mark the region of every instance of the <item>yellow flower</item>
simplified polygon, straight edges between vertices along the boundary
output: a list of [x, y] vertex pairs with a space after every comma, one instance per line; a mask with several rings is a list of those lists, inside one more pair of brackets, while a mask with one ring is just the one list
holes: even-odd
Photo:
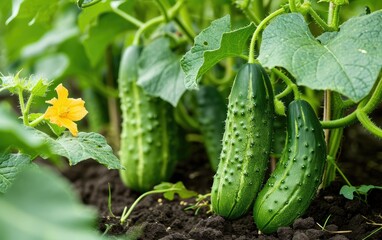
[[45, 113], [44, 118], [49, 120], [51, 122], [58, 125], [58, 126], [67, 128], [73, 136], [77, 136], [78, 132], [77, 125], [74, 121], [79, 121], [88, 113], [84, 106], [85, 102], [80, 98], [76, 99], [68, 98], [68, 90], [60, 83], [55, 89], [59, 98], [54, 98], [46, 102], [53, 105], [48, 107]]

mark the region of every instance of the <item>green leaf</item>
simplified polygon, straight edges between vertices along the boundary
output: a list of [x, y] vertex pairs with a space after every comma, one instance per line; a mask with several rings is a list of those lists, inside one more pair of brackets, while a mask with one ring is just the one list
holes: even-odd
[[60, 77], [64, 74], [66, 69], [69, 67], [70, 63], [68, 58], [67, 55], [63, 54], [53, 54], [39, 58], [35, 64], [35, 71], [36, 75], [40, 76], [44, 76], [46, 78], [50, 80], [52, 80], [56, 79]]
[[103, 61], [105, 57], [105, 51], [107, 47], [114, 39], [117, 35], [121, 33], [130, 29], [134, 29], [134, 25], [128, 22], [124, 19], [112, 13], [107, 13], [100, 16], [97, 22], [90, 27], [86, 33], [83, 38], [83, 44], [85, 48], [86, 53], [90, 62], [93, 67], [97, 65], [102, 59]]
[[78, 36], [80, 32], [76, 25], [76, 13], [72, 11], [68, 11], [64, 13], [66, 14], [62, 14], [55, 19], [53, 28], [45, 33], [44, 35], [39, 38], [39, 40], [32, 43], [23, 48], [21, 54], [23, 58], [29, 58], [33, 57], [38, 56], [46, 52], [50, 49], [54, 50], [58, 46], [69, 39]]
[[350, 200], [353, 200], [354, 196], [354, 193], [356, 190], [357, 189], [353, 186], [344, 185], [340, 190], [340, 194], [344, 196], [346, 198]]
[[93, 240], [102, 240], [101, 236], [95, 231], [96, 219], [97, 215], [95, 210], [83, 205], [76, 195], [69, 183], [57, 174], [47, 169], [34, 167], [21, 172], [7, 192], [0, 199], [0, 235], [0, 239], [19, 239], [38, 240], [45, 239], [66, 240], [70, 239]]
[[382, 23], [382, 11], [377, 11], [371, 14], [353, 18], [341, 25], [340, 30], [337, 34], [333, 33], [325, 34], [317, 39], [313, 37], [302, 15], [294, 13], [281, 15], [272, 21], [264, 31], [260, 51], [259, 61], [266, 67], [271, 68], [277, 66], [283, 67], [287, 70], [296, 78], [297, 84], [307, 86], [313, 89], [322, 90], [332, 90], [340, 93], [357, 102], [363, 98], [369, 93], [377, 78], [382, 66], [382, 31], [379, 30]]
[[181, 65], [186, 75], [185, 84], [187, 89], [197, 89], [198, 79], [222, 59], [229, 57], [240, 56], [248, 47], [247, 41], [250, 35], [252, 35], [255, 29], [255, 25], [251, 24], [245, 27], [231, 31], [230, 16], [228, 15], [214, 21], [213, 21], [210, 26], [202, 31], [195, 39], [194, 45], [184, 56], [181, 60]]
[[25, 166], [30, 164], [31, 160], [30, 156], [20, 153], [16, 154], [0, 154], [0, 193], [4, 193], [12, 183], [16, 177], [16, 176]]
[[184, 75], [179, 62], [180, 57], [171, 51], [170, 46], [170, 41], [166, 38], [161, 38], [154, 41], [146, 47], [145, 47], [140, 56], [139, 63], [139, 73], [138, 84], [150, 95], [159, 97], [170, 103], [175, 107], [183, 94], [186, 90], [184, 86]]
[[371, 185], [362, 185], [357, 188], [357, 192], [364, 195], [367, 195], [370, 190], [375, 189], [382, 189], [382, 187]]
[[82, 10], [78, 17], [78, 26], [82, 32], [84, 32], [97, 20], [100, 15], [108, 12], [112, 11], [111, 5], [110, 4], [111, 0], [105, 0], [107, 1], [102, 1], [95, 5], [91, 7], [82, 9]]
[[55, 140], [46, 135], [46, 140], [51, 147], [53, 154], [54, 154], [66, 157], [71, 165], [74, 165], [82, 161], [89, 159], [93, 159], [100, 163], [104, 165], [109, 169], [122, 169], [119, 159], [113, 154], [113, 150], [107, 143], [105, 138], [100, 134], [91, 132], [91, 133], [80, 132], [77, 137], [72, 136], [71, 134], [67, 133]]
[[33, 25], [35, 23], [49, 23], [54, 15], [58, 7], [58, 0], [53, 0], [49, 1], [43, 0], [12, 0], [12, 15], [7, 19], [6, 24], [8, 24], [16, 18], [24, 18], [29, 21], [29, 25]]
[[4, 152], [6, 150], [11, 147], [24, 151], [22, 152], [32, 156], [32, 158], [40, 154], [49, 154], [49, 147], [40, 136], [35, 134], [36, 130], [31, 128], [25, 127], [15, 115], [11, 111], [5, 104], [0, 104], [0, 152]]
[[191, 191], [187, 189], [186, 188], [182, 182], [178, 182], [174, 184], [172, 183], [166, 182], [164, 182], [160, 184], [155, 186], [154, 189], [157, 190], [169, 190], [163, 193], [164, 198], [165, 198], [171, 201], [172, 200], [174, 199], [174, 194], [178, 194], [181, 198], [189, 198], [195, 196], [197, 196], [197, 193], [193, 191]]

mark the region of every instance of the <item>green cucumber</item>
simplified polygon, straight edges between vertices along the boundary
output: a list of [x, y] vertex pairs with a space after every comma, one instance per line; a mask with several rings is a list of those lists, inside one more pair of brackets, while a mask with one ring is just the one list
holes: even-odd
[[231, 219], [237, 218], [246, 213], [251, 206], [256, 195], [263, 180], [268, 161], [271, 145], [274, 112], [273, 93], [269, 78], [264, 69], [258, 64], [246, 64], [239, 71], [236, 77], [229, 97], [228, 110], [224, 135], [222, 140], [223, 146], [217, 172], [215, 175], [211, 193], [211, 204], [214, 212], [226, 218]]
[[276, 168], [259, 194], [255, 202], [253, 212], [254, 216], [254, 220], [259, 230], [266, 234], [274, 232], [280, 227], [290, 225], [297, 218], [303, 214], [310, 204], [315, 195], [322, 178], [326, 157], [326, 146], [322, 127], [312, 107], [305, 100], [296, 100], [291, 102], [288, 108], [287, 131], [287, 141], [281, 159], [277, 164]]
[[199, 90], [196, 93], [197, 105], [196, 109], [196, 113], [200, 128], [201, 134], [203, 135], [204, 143], [210, 163], [212, 169], [216, 171], [218, 166], [220, 153], [222, 148], [222, 137], [223, 139], [225, 121], [227, 113], [227, 107], [225, 102], [223, 98], [216, 88], [212, 86], [201, 86]]
[[121, 62], [118, 81], [119, 87], [119, 93], [121, 101], [122, 121], [121, 143], [120, 156], [121, 162], [125, 169], [120, 171], [120, 175], [124, 184], [135, 191], [144, 192], [152, 189], [152, 187], [164, 181], [167, 181], [172, 174], [176, 163], [177, 151], [177, 128], [173, 116], [173, 109], [169, 104], [158, 98], [147, 95], [142, 88], [137, 85], [138, 73], [138, 61], [141, 49], [137, 46], [130, 46], [124, 51]]

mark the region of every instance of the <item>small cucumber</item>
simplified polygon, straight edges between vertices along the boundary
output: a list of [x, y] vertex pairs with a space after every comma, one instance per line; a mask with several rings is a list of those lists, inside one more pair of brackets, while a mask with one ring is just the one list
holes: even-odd
[[125, 169], [120, 171], [121, 177], [125, 185], [136, 191], [143, 192], [150, 190], [154, 186], [169, 179], [175, 167], [177, 154], [177, 128], [173, 116], [172, 107], [161, 99], [149, 96], [136, 83], [138, 76], [138, 60], [140, 53], [140, 48], [137, 46], [130, 46], [124, 51], [121, 62], [118, 81], [119, 85], [119, 92], [121, 101], [122, 121], [121, 146], [120, 155], [121, 162]]
[[222, 140], [224, 132], [224, 123], [226, 118], [227, 112], [227, 107], [225, 102], [223, 98], [216, 88], [212, 86], [201, 86], [199, 90], [196, 93], [197, 105], [196, 109], [196, 113], [202, 135], [203, 135], [204, 143], [210, 163], [212, 169], [216, 171], [218, 166], [219, 160], [219, 156], [221, 152], [222, 146]]
[[229, 97], [228, 110], [222, 148], [218, 169], [215, 175], [211, 193], [211, 204], [214, 212], [226, 218], [231, 219], [237, 218], [246, 213], [251, 206], [264, 177], [271, 146], [272, 132], [274, 114], [273, 93], [269, 78], [264, 69], [258, 64], [246, 64], [239, 71], [236, 77]]
[[326, 157], [326, 146], [322, 127], [312, 107], [305, 100], [296, 100], [291, 102], [288, 108], [287, 131], [287, 141], [281, 159], [277, 164], [276, 168], [259, 194], [255, 202], [253, 211], [255, 223], [259, 229], [266, 234], [274, 232], [280, 227], [289, 225], [307, 209], [315, 195], [322, 178]]

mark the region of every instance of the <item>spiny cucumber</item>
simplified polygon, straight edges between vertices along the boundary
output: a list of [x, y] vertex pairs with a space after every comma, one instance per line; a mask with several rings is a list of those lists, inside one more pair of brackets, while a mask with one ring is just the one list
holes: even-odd
[[231, 219], [237, 218], [246, 213], [251, 206], [264, 177], [270, 151], [272, 134], [274, 112], [273, 95], [272, 87], [268, 76], [264, 69], [258, 64], [246, 64], [239, 71], [236, 77], [229, 97], [228, 110], [224, 135], [223, 138], [223, 147], [220, 157], [220, 161], [217, 172], [214, 178], [211, 195], [211, 204], [214, 212], [226, 218]]
[[280, 227], [289, 225], [307, 209], [315, 195], [322, 178], [326, 157], [326, 146], [321, 125], [312, 107], [305, 100], [295, 100], [288, 106], [287, 133], [287, 141], [281, 159], [277, 164], [276, 168], [255, 201], [253, 213], [255, 222], [258, 228], [263, 232], [268, 234], [276, 231]]
[[127, 186], [136, 191], [143, 192], [150, 190], [154, 186], [169, 179], [175, 167], [177, 152], [177, 140], [176, 125], [173, 116], [172, 107], [167, 103], [158, 98], [152, 97], [146, 94], [141, 87], [137, 85], [138, 73], [138, 61], [141, 49], [137, 46], [130, 46], [124, 51], [121, 62], [118, 80], [122, 114], [122, 125], [120, 159], [126, 170], [121, 170], [120, 174], [123, 181]]

